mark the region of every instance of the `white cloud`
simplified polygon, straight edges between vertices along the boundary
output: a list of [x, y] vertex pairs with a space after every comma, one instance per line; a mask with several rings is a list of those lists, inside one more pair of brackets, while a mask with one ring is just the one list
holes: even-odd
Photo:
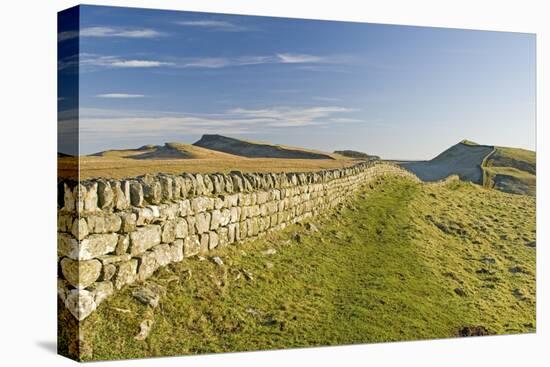
[[141, 28], [137, 28], [135, 29], [129, 28], [103, 27], [97, 26], [99, 27], [94, 27], [82, 28], [80, 31], [80, 37], [108, 37], [131, 38], [156, 38], [164, 35], [164, 33], [157, 31], [153, 29]]
[[93, 71], [99, 68], [153, 68], [160, 67], [183, 68], [199, 68], [212, 69], [252, 65], [271, 64], [323, 64], [345, 62], [344, 58], [332, 56], [322, 56], [287, 54], [265, 55], [255, 55], [231, 57], [197, 57], [175, 58], [160, 60], [151, 60], [127, 58], [111, 55], [99, 55], [95, 54], [81, 53], [80, 55], [67, 58], [59, 63], [59, 70], [78, 64], [81, 72]]
[[100, 94], [96, 95], [96, 97], [101, 98], [113, 98], [117, 99], [117, 98], [121, 99], [132, 98], [141, 98], [145, 97], [144, 95], [140, 94], [135, 94], [117, 93], [108, 93], [104, 94]]
[[[205, 114], [134, 110], [114, 110], [83, 107], [79, 109], [79, 125], [82, 142], [90, 143], [112, 141], [112, 148], [116, 148], [116, 142], [125, 139], [139, 138], [145, 141], [169, 141], [173, 137], [207, 133], [228, 134], [239, 134], [260, 133], [278, 131], [282, 128], [292, 128], [308, 126], [324, 127], [329, 125], [342, 114], [346, 114], [357, 110], [338, 106], [278, 106], [259, 109], [236, 108], [218, 113]], [[340, 124], [347, 121], [341, 119]], [[85, 146], [83, 152], [93, 153], [86, 151]]]
[[318, 56], [303, 54], [280, 53], [276, 55], [280, 60], [283, 63], [314, 63], [321, 62], [324, 60], [322, 57]]
[[333, 102], [342, 100], [340, 98], [330, 97], [314, 96], [310, 98], [313, 100], [328, 102]]
[[169, 66], [174, 64], [172, 63], [164, 62], [151, 60], [115, 60], [110, 65], [114, 67], [121, 68], [148, 68], [152, 67]]
[[248, 30], [248, 28], [226, 21], [210, 20], [191, 20], [187, 21], [179, 21], [175, 23], [184, 26], [205, 28], [206, 29], [218, 31], [223, 31], [232, 32]]

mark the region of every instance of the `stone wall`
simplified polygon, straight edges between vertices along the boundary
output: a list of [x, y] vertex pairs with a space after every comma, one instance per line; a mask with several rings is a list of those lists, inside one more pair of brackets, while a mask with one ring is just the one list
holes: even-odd
[[86, 318], [106, 297], [130, 283], [144, 281], [160, 267], [221, 247], [260, 236], [268, 231], [280, 230], [291, 224], [333, 207], [345, 199], [352, 192], [376, 177], [389, 174], [416, 177], [395, 165], [374, 162], [360, 164], [347, 168], [305, 173], [253, 173], [158, 175], [148, 175], [126, 180], [111, 180], [97, 179], [78, 182], [66, 181], [59, 182], [58, 210], [58, 295], [70, 312], [79, 320]]

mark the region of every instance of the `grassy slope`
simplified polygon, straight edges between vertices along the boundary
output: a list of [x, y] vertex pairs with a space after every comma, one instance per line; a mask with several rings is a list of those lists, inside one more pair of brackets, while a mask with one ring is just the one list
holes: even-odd
[[[107, 359], [356, 343], [451, 337], [463, 326], [483, 326], [493, 333], [509, 333], [535, 331], [535, 249], [525, 245], [535, 239], [535, 198], [508, 194], [457, 181], [446, 185], [421, 185], [402, 179], [387, 179], [383, 184], [358, 194], [344, 207], [315, 220], [320, 232], [312, 232], [298, 225], [255, 241], [214, 251], [208, 255], [219, 255], [226, 263], [220, 267], [209, 260], [189, 259], [160, 271], [150, 281], [163, 285], [168, 290], [159, 307], [153, 310], [137, 303], [130, 295], [133, 287], [129, 287], [106, 301], [83, 324], [85, 359]], [[146, 318], [154, 318], [153, 330], [145, 342], [132, 339], [139, 330], [139, 323]], [[269, 248], [277, 249], [277, 254], [267, 255], [260, 252]], [[243, 269], [254, 274], [254, 280], [246, 280]], [[455, 291], [458, 287], [466, 293], [460, 297]], [[295, 233], [300, 233], [300, 240], [295, 239]]]
[[495, 152], [486, 159], [484, 168], [486, 173], [485, 186], [490, 187], [494, 187], [503, 191], [523, 194], [536, 195], [536, 154], [532, 151], [518, 148], [496, 147]]

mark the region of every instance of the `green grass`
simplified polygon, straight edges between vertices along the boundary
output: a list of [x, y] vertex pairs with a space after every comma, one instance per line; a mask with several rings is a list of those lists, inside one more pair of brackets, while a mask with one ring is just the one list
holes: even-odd
[[[506, 194], [455, 180], [444, 185], [414, 183], [405, 179], [388, 178], [383, 183], [358, 193], [345, 205], [313, 222], [320, 231], [308, 230], [304, 225], [292, 225], [281, 233], [268, 235], [257, 240], [211, 252], [206, 260], [188, 259], [161, 270], [148, 281], [164, 286], [166, 292], [159, 307], [152, 309], [136, 302], [130, 294], [137, 285], [126, 288], [103, 303], [98, 310], [82, 323], [81, 357], [85, 360], [97, 360], [359, 343], [454, 337], [463, 326], [481, 326], [496, 334], [535, 331], [535, 248], [526, 245], [535, 240], [535, 203], [532, 197]], [[150, 334], [145, 341], [134, 340], [141, 321], [148, 318], [155, 320]], [[210, 256], [221, 256], [224, 266], [213, 264]], [[264, 254], [266, 249], [276, 249], [275, 255]], [[245, 272], [252, 273], [253, 279], [246, 278]]]

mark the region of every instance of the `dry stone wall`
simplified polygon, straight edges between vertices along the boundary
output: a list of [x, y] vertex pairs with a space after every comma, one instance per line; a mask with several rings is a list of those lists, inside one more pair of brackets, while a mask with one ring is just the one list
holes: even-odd
[[374, 162], [360, 164], [347, 168], [305, 173], [240, 173], [218, 174], [148, 175], [126, 180], [111, 180], [97, 179], [78, 182], [65, 181], [59, 182], [58, 212], [58, 295], [67, 308], [78, 320], [82, 320], [92, 313], [104, 299], [127, 284], [144, 281], [159, 268], [214, 249], [257, 237], [269, 231], [275, 231], [331, 208], [342, 201], [351, 193], [374, 178], [387, 174], [417, 177], [394, 165]]

